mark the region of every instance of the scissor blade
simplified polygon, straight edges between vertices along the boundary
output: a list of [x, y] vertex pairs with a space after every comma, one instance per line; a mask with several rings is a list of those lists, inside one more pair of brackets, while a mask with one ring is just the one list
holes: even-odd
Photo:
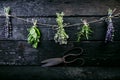
[[57, 65], [63, 62], [63, 59], [61, 58], [52, 58], [48, 59], [40, 62], [43, 64], [42, 67], [48, 67]]

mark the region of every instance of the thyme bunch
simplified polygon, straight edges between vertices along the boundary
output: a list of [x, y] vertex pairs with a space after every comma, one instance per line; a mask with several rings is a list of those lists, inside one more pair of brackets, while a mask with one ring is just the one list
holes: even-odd
[[78, 39], [77, 37], [77, 42], [79, 42], [82, 37], [85, 36], [87, 40], [88, 38], [89, 40], [89, 35], [90, 35], [92, 31], [89, 26], [89, 25], [86, 21], [86, 20], [81, 21], [83, 22], [83, 25], [81, 29], [78, 33], [77, 35]]
[[57, 16], [56, 21], [58, 25], [57, 33], [55, 34], [54, 39], [57, 44], [57, 41], [60, 45], [63, 44], [67, 44], [67, 40], [69, 37], [66, 33], [64, 29], [63, 20], [64, 13], [62, 12], [60, 13], [56, 13]]
[[38, 47], [38, 43], [41, 41], [39, 40], [41, 36], [40, 30], [36, 27], [39, 27], [37, 25], [37, 21], [36, 19], [33, 23], [34, 25], [29, 29], [27, 30], [29, 31], [28, 38], [27, 39], [28, 43], [32, 44], [33, 48], [37, 48]]
[[5, 36], [6, 38], [10, 38], [12, 35], [12, 27], [11, 18], [9, 17], [10, 11], [10, 7], [5, 7], [4, 10], [6, 17], [5, 23], [6, 21], [5, 30]]

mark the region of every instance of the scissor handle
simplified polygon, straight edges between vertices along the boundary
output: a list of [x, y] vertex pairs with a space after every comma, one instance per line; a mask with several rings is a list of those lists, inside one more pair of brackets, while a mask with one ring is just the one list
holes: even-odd
[[73, 61], [67, 61], [63, 59], [64, 63], [72, 63], [78, 60], [81, 60], [82, 61], [81, 65], [83, 65], [85, 62], [83, 58], [77, 58], [75, 59], [71, 60]]
[[64, 53], [68, 53], [75, 50], [80, 50], [79, 54], [73, 54], [75, 53], [71, 54], [68, 54], [64, 56], [63, 55], [63, 59], [64, 63], [70, 63], [74, 62], [79, 59], [79, 60], [83, 61], [82, 62], [81, 66], [84, 62], [85, 61], [81, 58], [77, 58], [69, 61], [66, 60], [67, 57], [73, 56], [74, 57], [79, 56], [83, 53], [83, 49], [79, 47], [75, 47], [75, 48], [69, 50]]

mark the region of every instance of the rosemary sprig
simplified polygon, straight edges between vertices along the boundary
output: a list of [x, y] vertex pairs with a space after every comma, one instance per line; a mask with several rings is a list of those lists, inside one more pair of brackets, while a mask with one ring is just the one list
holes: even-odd
[[32, 44], [33, 47], [36, 48], [38, 47], [38, 43], [41, 41], [39, 40], [41, 36], [40, 30], [37, 28], [37, 21], [36, 19], [33, 23], [34, 25], [27, 31], [29, 31], [28, 38], [27, 39], [28, 43]]
[[55, 34], [54, 39], [57, 44], [57, 41], [60, 45], [63, 44], [67, 44], [67, 40], [69, 37], [66, 33], [64, 29], [63, 20], [64, 13], [62, 12], [60, 13], [56, 13], [57, 16], [56, 21], [58, 25], [57, 33]]
[[81, 21], [83, 22], [83, 25], [81, 29], [78, 33], [77, 35], [78, 39], [77, 37], [77, 42], [79, 42], [82, 37], [85, 36], [87, 40], [88, 38], [89, 40], [89, 35], [90, 35], [92, 31], [89, 26], [89, 25], [86, 21], [86, 20]]

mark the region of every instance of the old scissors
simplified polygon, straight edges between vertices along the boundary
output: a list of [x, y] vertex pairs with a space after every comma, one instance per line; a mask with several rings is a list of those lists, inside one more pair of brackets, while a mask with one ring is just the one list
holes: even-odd
[[41, 61], [42, 65], [40, 66], [45, 67], [49, 67], [57, 65], [63, 63], [72, 63], [76, 61], [77, 60], [81, 60], [82, 63], [80, 64], [83, 65], [84, 63], [84, 59], [79, 57], [83, 54], [83, 49], [79, 47], [74, 47], [76, 48], [73, 48], [64, 52], [64, 54], [67, 54], [60, 58], [52, 58], [45, 60]]

